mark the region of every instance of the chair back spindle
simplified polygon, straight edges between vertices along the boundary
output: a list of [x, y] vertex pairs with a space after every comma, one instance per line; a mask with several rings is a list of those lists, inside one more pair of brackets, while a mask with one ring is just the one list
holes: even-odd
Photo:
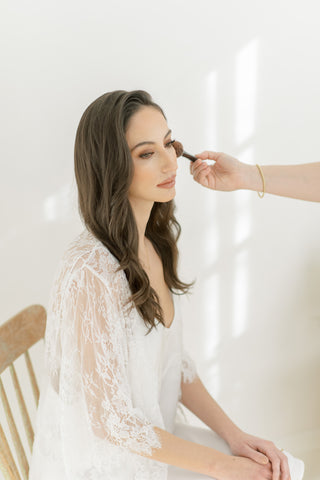
[[38, 406], [39, 396], [39, 390], [28, 349], [44, 337], [46, 318], [46, 311], [44, 307], [40, 305], [32, 305], [19, 313], [0, 326], [0, 396], [7, 424], [18, 461], [19, 469], [18, 468], [1, 424], [0, 418], [0, 470], [5, 480], [28, 480], [29, 467], [27, 458], [8, 398], [4, 385], [1, 378], [1, 374], [8, 369], [10, 373], [22, 420], [22, 422], [29, 447], [31, 453], [34, 436], [32, 425], [14, 364], [15, 360], [23, 354], [36, 406]]

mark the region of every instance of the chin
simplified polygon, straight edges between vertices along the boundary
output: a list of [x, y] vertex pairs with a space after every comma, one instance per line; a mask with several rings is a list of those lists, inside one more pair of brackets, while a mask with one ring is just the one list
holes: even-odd
[[176, 191], [174, 189], [174, 192], [167, 192], [166, 194], [159, 196], [158, 197], [155, 201], [161, 203], [165, 203], [170, 201], [174, 199], [176, 195]]

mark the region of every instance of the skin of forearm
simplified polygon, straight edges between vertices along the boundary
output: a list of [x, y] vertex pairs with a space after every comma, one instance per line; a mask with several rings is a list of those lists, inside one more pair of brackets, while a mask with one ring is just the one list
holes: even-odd
[[228, 461], [228, 456], [214, 449], [192, 442], [185, 440], [157, 427], [153, 427], [158, 436], [161, 443], [161, 448], [157, 448], [153, 450], [151, 455], [141, 455], [148, 458], [175, 466], [198, 473], [216, 478], [220, 478], [223, 473], [225, 466]]
[[[320, 202], [320, 162], [297, 165], [278, 165], [274, 166], [264, 165], [261, 166], [265, 179], [265, 191], [272, 194], [309, 201]], [[262, 179], [256, 166], [244, 164], [241, 187], [239, 187], [256, 191], [262, 191]]]
[[241, 431], [231, 420], [212, 397], [206, 389], [199, 377], [197, 377], [192, 383], [181, 383], [181, 403], [186, 407], [208, 426], [208, 427], [214, 431], [228, 443], [230, 439], [235, 433]]

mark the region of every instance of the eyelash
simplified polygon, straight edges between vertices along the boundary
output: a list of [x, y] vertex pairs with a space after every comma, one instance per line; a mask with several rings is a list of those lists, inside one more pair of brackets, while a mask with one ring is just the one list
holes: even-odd
[[[148, 153], [141, 154], [140, 157], [146, 159], [146, 158], [150, 158], [150, 154], [151, 155], [155, 152], [146, 152]], [[169, 148], [171, 148], [172, 147], [174, 142], [176, 141], [174, 140], [169, 141], [171, 142], [166, 143], [166, 147]]]

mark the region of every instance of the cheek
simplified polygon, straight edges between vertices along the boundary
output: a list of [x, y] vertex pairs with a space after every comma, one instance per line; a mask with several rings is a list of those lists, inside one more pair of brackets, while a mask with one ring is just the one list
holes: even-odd
[[150, 162], [148, 165], [135, 165], [134, 173], [131, 185], [130, 187], [130, 191], [134, 191], [145, 190], [149, 186], [153, 186], [156, 182], [156, 176], [153, 168]]

